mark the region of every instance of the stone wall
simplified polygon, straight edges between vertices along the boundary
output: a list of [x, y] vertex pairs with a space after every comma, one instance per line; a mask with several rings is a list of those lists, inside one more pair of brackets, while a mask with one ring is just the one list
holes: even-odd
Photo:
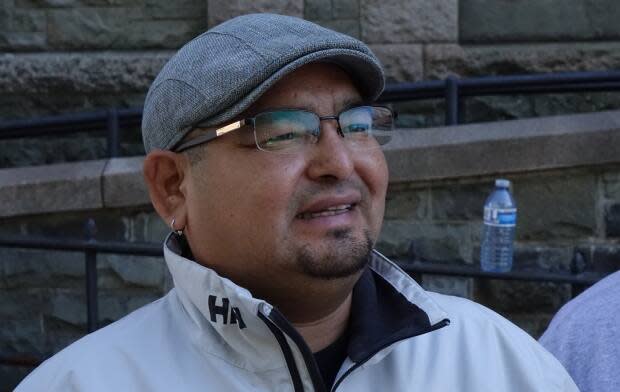
[[[517, 240], [514, 268], [567, 272], [576, 254], [592, 271], [609, 272], [620, 268], [620, 111], [542, 118], [397, 132], [386, 149], [390, 178], [384, 225], [377, 247], [390, 257], [414, 256], [417, 260], [473, 264], [478, 263], [482, 206], [495, 178], [501, 176], [511, 179], [518, 208]], [[146, 242], [160, 243], [169, 230], [150, 206], [141, 171], [143, 156], [0, 170], [0, 235], [27, 235], [57, 238], [85, 238], [87, 220], [95, 220], [97, 229], [96, 238], [103, 241]], [[0, 355], [24, 352], [47, 357], [83, 335], [86, 328], [84, 284], [84, 257], [81, 253], [1, 248], [0, 253]], [[568, 284], [504, 282], [424, 275], [420, 281], [427, 289], [472, 298], [503, 314], [535, 336], [539, 336], [559, 307], [573, 295]], [[161, 296], [172, 286], [163, 262], [160, 258], [98, 255], [100, 318], [104, 325]], [[0, 390], [17, 382], [31, 369], [0, 366]]]
[[[620, 65], [620, 27], [616, 24], [618, 8], [613, 0], [590, 1], [580, 0], [519, 1], [457, 0], [324, 0], [264, 1], [184, 0], [171, 3], [161, 0], [0, 0], [0, 120], [112, 107], [140, 106], [150, 82], [175, 49], [204, 30], [235, 15], [259, 11], [282, 13], [301, 17], [359, 38], [368, 43], [384, 63], [389, 83], [444, 78], [449, 75], [465, 77], [491, 75], [617, 69]], [[613, 109], [620, 107], [619, 93], [590, 93], [528, 96], [468, 98], [465, 104], [465, 123]], [[5, 140], [0, 150], [0, 167], [104, 158], [105, 143], [101, 135], [80, 134], [51, 140]], [[442, 101], [429, 100], [395, 105], [401, 113], [399, 125], [408, 128], [435, 126], [444, 123]], [[123, 153], [131, 155], [141, 153], [139, 128], [126, 130]]]

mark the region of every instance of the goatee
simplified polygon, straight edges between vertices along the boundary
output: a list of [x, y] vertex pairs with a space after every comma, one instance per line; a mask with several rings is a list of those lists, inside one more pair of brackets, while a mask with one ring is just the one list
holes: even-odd
[[364, 238], [360, 239], [352, 238], [349, 230], [334, 230], [329, 232], [327, 241], [332, 242], [330, 249], [326, 254], [318, 255], [308, 246], [304, 246], [298, 251], [297, 258], [298, 264], [306, 275], [321, 279], [330, 280], [349, 277], [359, 272], [365, 268], [368, 263], [371, 256], [373, 242], [368, 231], [364, 232]]

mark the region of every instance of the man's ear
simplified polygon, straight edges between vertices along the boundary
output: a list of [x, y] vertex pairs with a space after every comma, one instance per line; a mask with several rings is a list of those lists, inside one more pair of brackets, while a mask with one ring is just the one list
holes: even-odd
[[145, 158], [143, 169], [144, 178], [147, 185], [151, 201], [155, 209], [162, 219], [170, 226], [174, 218], [175, 222], [173, 230], [185, 228], [187, 220], [186, 213], [187, 215], [186, 196], [184, 192], [183, 182], [187, 174], [188, 164], [187, 158], [183, 155], [169, 151], [159, 150], [153, 150]]

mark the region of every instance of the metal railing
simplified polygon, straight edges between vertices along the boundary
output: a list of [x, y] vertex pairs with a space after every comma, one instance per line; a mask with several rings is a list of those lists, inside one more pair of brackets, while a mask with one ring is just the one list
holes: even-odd
[[[592, 71], [590, 72], [577, 72], [481, 77], [460, 79], [455, 77], [449, 77], [444, 80], [437, 80], [387, 85], [378, 101], [384, 103], [414, 100], [445, 99], [445, 125], [456, 125], [461, 123], [464, 116], [464, 107], [463, 103], [466, 98], [476, 96], [581, 92], [620, 91], [620, 71]], [[80, 132], [98, 132], [105, 131], [107, 135], [107, 157], [116, 157], [120, 155], [120, 143], [122, 130], [139, 126], [141, 121], [142, 108], [113, 109], [84, 113], [71, 113], [53, 116], [5, 121], [0, 121], [0, 140], [5, 139], [61, 135]]]
[[[0, 237], [0, 247], [20, 248], [65, 251], [76, 251], [84, 253], [85, 273], [85, 294], [87, 307], [86, 322], [86, 332], [92, 332], [99, 328], [98, 304], [97, 265], [97, 254], [121, 254], [137, 256], [148, 256], [163, 257], [163, 251], [162, 244], [152, 243], [101, 242], [91, 238], [85, 240], [24, 237], [5, 237]], [[606, 274], [583, 270], [585, 265], [573, 262], [573, 270], [569, 272], [553, 272], [537, 270], [515, 270], [508, 272], [484, 272], [477, 266], [460, 264], [423, 261], [410, 257], [406, 257], [395, 260], [403, 270], [420, 282], [423, 274], [428, 274], [472, 278], [506, 280], [545, 283], [549, 282], [561, 284], [570, 284], [574, 289], [570, 291], [573, 295], [602, 279]], [[16, 355], [0, 355], [0, 365], [33, 367], [39, 364], [44, 359], [35, 355], [22, 354]], [[87, 235], [91, 236], [94, 231], [94, 225], [91, 219], [87, 224]]]
[[455, 77], [449, 77], [442, 81], [430, 81], [410, 83], [402, 83], [388, 86], [378, 100], [382, 102], [394, 102], [423, 99], [434, 99], [441, 98], [445, 99], [445, 125], [459, 125], [463, 116], [463, 98], [477, 96], [529, 94], [544, 94], [578, 92], [620, 91], [620, 71], [590, 71], [588, 72], [573, 72], [521, 75], [499, 76], [489, 76], [474, 78], [459, 79]]

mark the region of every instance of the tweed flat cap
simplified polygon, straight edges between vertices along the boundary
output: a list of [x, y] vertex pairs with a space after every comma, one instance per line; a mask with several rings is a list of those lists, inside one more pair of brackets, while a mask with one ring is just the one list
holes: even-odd
[[251, 14], [234, 18], [219, 25], [198, 36], [184, 46], [167, 62], [150, 87], [145, 101], [142, 124], [143, 141], [147, 152], [156, 149], [172, 149], [198, 122], [203, 126], [218, 125], [230, 120], [245, 110], [282, 77], [306, 64], [317, 61], [327, 61], [337, 64], [350, 74], [365, 99], [372, 101], [378, 97], [384, 86], [383, 70], [378, 60], [366, 45], [358, 40], [295, 17], [271, 14]]

